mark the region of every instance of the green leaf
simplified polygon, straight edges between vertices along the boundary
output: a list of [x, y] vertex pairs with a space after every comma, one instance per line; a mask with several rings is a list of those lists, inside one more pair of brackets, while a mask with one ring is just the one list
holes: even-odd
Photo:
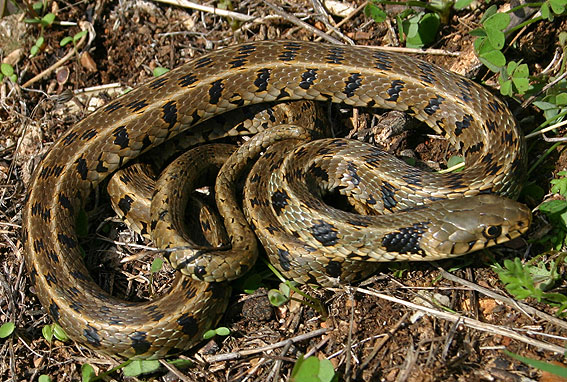
[[35, 45], [30, 48], [30, 56], [33, 57], [39, 52], [39, 48]]
[[542, 18], [547, 20], [552, 21], [553, 17], [551, 14], [549, 6], [547, 3], [548, 2], [544, 2], [540, 8], [540, 10]]
[[278, 290], [274, 289], [271, 289], [268, 293], [268, 298], [271, 304], [274, 306], [278, 307], [284, 304], [288, 301], [288, 298], [284, 295]]
[[465, 8], [470, 5], [473, 1], [474, 0], [457, 0], [454, 5], [454, 7], [456, 10], [460, 10]]
[[39, 48], [41, 48], [43, 45], [45, 41], [45, 40], [43, 36], [39, 36], [41, 37], [38, 37], [35, 43], [35, 47], [36, 46]]
[[3, 75], [8, 76], [10, 76], [14, 74], [14, 69], [11, 65], [6, 63], [2, 63], [1, 65], [0, 63], [0, 71]]
[[492, 28], [497, 30], [502, 31], [507, 28], [510, 22], [510, 15], [506, 13], [496, 13], [489, 17], [483, 22], [483, 26], [486, 28]]
[[499, 50], [502, 49], [505, 43], [505, 36], [503, 32], [495, 28], [489, 27], [485, 27], [485, 30], [488, 38], [491, 44], [494, 48]]
[[406, 46], [410, 47], [419, 48], [427, 45], [432, 43], [435, 39], [438, 29], [440, 25], [440, 18], [439, 14], [435, 13], [427, 13], [418, 19], [418, 21], [415, 25], [415, 32], [409, 33], [406, 42]]
[[6, 322], [0, 326], [0, 338], [5, 338], [9, 336], [14, 332], [15, 328], [15, 324], [12, 322]]
[[62, 47], [73, 41], [73, 38], [69, 36], [68, 36], [64, 38], [60, 41], [60, 46]]
[[42, 1], [38, 1], [34, 3], [33, 3], [32, 7], [34, 11], [38, 13], [42, 13], [44, 4], [43, 3]]
[[73, 36], [73, 41], [76, 42], [78, 41], [88, 33], [88, 31], [87, 30], [83, 30], [77, 33]]
[[[447, 167], [450, 168], [458, 165], [465, 162], [464, 158], [460, 156], [452, 156], [448, 159], [447, 163]], [[459, 169], [454, 170], [454, 172], [459, 172], [463, 170], [463, 167], [457, 168]]]
[[331, 363], [328, 359], [320, 360], [316, 357], [313, 356], [305, 358], [301, 355], [294, 366], [292, 372], [290, 381], [295, 382], [330, 382], [336, 380], [335, 372]]
[[567, 105], [567, 92], [563, 93], [561, 93], [557, 95], [555, 99], [555, 103], [558, 105]]
[[566, 211], [567, 211], [567, 201], [563, 200], [552, 200], [543, 203], [539, 206], [539, 210], [544, 213], [548, 215], [555, 215], [560, 214]]
[[547, 372], [558, 376], [563, 378], [567, 378], [567, 368], [558, 365], [554, 365], [547, 362], [524, 357], [506, 350], [503, 350], [505, 354], [530, 366], [543, 371], [547, 371]]
[[253, 273], [249, 275], [251, 276], [246, 277], [244, 281], [243, 282], [242, 288], [245, 293], [249, 294], [253, 294], [262, 284], [262, 276], [258, 273]]
[[216, 329], [215, 330], [216, 334], [220, 336], [226, 336], [230, 335], [231, 332], [229, 328], [225, 327], [220, 327]]
[[47, 376], [49, 375], [42, 374], [44, 375], [40, 375], [38, 379], [39, 382], [50, 382], [52, 381], [51, 377]]
[[90, 382], [95, 376], [96, 378], [96, 374], [93, 367], [90, 364], [86, 363], [81, 366], [81, 373], [82, 377], [81, 378], [82, 382]]
[[151, 273], [155, 273], [160, 271], [162, 269], [163, 263], [163, 259], [160, 257], [155, 257], [151, 265]]
[[212, 338], [216, 336], [217, 334], [215, 330], [213, 329], [209, 329], [211, 330], [207, 330], [204, 334], [203, 332], [203, 339], [207, 340]]
[[65, 342], [69, 340], [69, 338], [62, 327], [59, 324], [55, 323], [53, 325], [52, 323], [53, 332], [53, 336], [57, 339], [62, 342]]
[[482, 18], [481, 19], [481, 23], [484, 23], [488, 18], [492, 17], [496, 13], [498, 9], [497, 5], [492, 5], [486, 10]]
[[368, 17], [372, 18], [375, 22], [379, 23], [383, 22], [387, 19], [387, 15], [382, 9], [372, 2], [368, 2], [364, 9], [364, 13], [366, 17]]
[[48, 26], [52, 25], [55, 19], [55, 14], [51, 13], [47, 13], [42, 19], [42, 25], [47, 26]]
[[485, 65], [492, 71], [497, 72], [506, 64], [506, 59], [502, 52], [498, 50], [493, 50], [487, 52], [480, 55], [479, 56], [480, 61]]
[[153, 75], [154, 77], [158, 77], [168, 72], [169, 70], [169, 69], [161, 67], [156, 67], [153, 71]]
[[513, 77], [512, 80], [519, 94], [523, 94], [532, 87], [530, 84], [529, 79], [525, 78], [521, 78]]
[[560, 15], [564, 13], [567, 6], [567, 1], [563, 0], [549, 0], [549, 5], [550, 3], [551, 8], [556, 15]]
[[134, 377], [138, 376], [142, 374], [155, 372], [160, 368], [160, 364], [158, 360], [134, 360], [129, 364], [122, 369], [125, 376]]
[[507, 96], [511, 96], [513, 95], [512, 86], [512, 81], [510, 80], [502, 80], [499, 76], [500, 87], [500, 91], [502, 95]]
[[45, 339], [50, 343], [51, 343], [53, 336], [53, 330], [52, 325], [44, 325], [42, 329], [42, 334]]

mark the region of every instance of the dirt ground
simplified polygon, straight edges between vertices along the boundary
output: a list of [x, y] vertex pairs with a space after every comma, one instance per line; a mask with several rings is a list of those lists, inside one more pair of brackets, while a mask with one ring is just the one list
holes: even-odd
[[[178, 370], [170, 366], [146, 378], [167, 381], [286, 381], [300, 352], [330, 359], [342, 380], [361, 381], [500, 381], [556, 380], [505, 355], [503, 349], [536, 359], [559, 362], [564, 359], [541, 343], [565, 347], [567, 322], [552, 318], [554, 311], [549, 306], [527, 299], [528, 306], [519, 306], [516, 301], [486, 294], [486, 290], [509, 297], [490, 265], [496, 259], [532, 256], [540, 252], [527, 242], [539, 235], [546, 223], [536, 214], [532, 229], [522, 239], [464, 258], [424, 264], [390, 264], [356, 288], [320, 289], [301, 288], [324, 304], [328, 317], [295, 300], [276, 309], [268, 303], [266, 288], [277, 288], [277, 279], [272, 275], [262, 280], [264, 286], [252, 294], [244, 294], [242, 281], [235, 283], [228, 310], [219, 323], [231, 329], [231, 336], [206, 341], [181, 357], [194, 361], [190, 368]], [[20, 231], [22, 208], [30, 173], [55, 140], [97, 106], [104, 105], [123, 91], [152, 78], [152, 70], [157, 67], [172, 68], [213, 49], [248, 41], [271, 39], [314, 40], [313, 30], [294, 24], [290, 14], [319, 30], [328, 31], [328, 17], [314, 10], [310, 0], [275, 1], [281, 14], [264, 2], [253, 0], [232, 2], [233, 12], [256, 17], [249, 21], [240, 21], [206, 12], [141, 0], [88, 2], [48, 2], [48, 7], [62, 23], [42, 30], [46, 45], [33, 59], [27, 54], [41, 32], [39, 26], [23, 23], [21, 14], [0, 18], [0, 35], [9, 36], [0, 40], [3, 57], [22, 48], [15, 60], [20, 86], [0, 83], [0, 190], [0, 324], [9, 321], [16, 323], [16, 333], [0, 341], [0, 380], [31, 381], [46, 373], [55, 381], [80, 380], [81, 365], [88, 363], [100, 373], [118, 365], [120, 360], [105, 357], [72, 342], [45, 341], [41, 329], [51, 321], [34, 294], [24, 264]], [[89, 215], [90, 227], [88, 264], [94, 278], [111, 293], [133, 301], [148, 298], [151, 258], [148, 252], [115, 242], [151, 245], [127, 230], [110, 209], [102, 188]], [[475, 9], [453, 13], [432, 47], [443, 53], [419, 54], [422, 58], [496, 86], [497, 81], [473, 60], [471, 30], [477, 27], [486, 6], [482, 4]], [[538, 23], [521, 32], [515, 50], [506, 53], [514, 59], [522, 58], [536, 74], [555, 53], [558, 31], [567, 29], [567, 22], [558, 18], [554, 22]], [[342, 43], [351, 38], [357, 45], [395, 46], [399, 44], [392, 25], [375, 23], [357, 9], [363, 1], [342, 1], [354, 15], [338, 28], [344, 37], [333, 36]], [[397, 154], [410, 147], [421, 162], [445, 162], [449, 150], [445, 142], [419, 129], [397, 136], [386, 148]], [[52, 72], [39, 79], [29, 81], [72, 51], [72, 46], [59, 47], [59, 40], [80, 31], [78, 23], [91, 31], [88, 38], [77, 43], [78, 56], [72, 55]], [[565, 157], [557, 151], [530, 180], [545, 186], [555, 173], [565, 167]], [[528, 133], [542, 117], [535, 108], [521, 109], [516, 99], [507, 100]], [[293, 341], [228, 360], [221, 355], [272, 345], [289, 339]], [[543, 142], [531, 146], [530, 163], [550, 146]], [[163, 271], [153, 281], [154, 288], [161, 291], [171, 272]], [[369, 119], [363, 112], [356, 125], [363, 132]], [[353, 110], [337, 110], [348, 125]], [[133, 380], [116, 373], [106, 380]], [[371, 128], [361, 135], [376, 137], [380, 134]], [[264, 265], [258, 265], [257, 273], [271, 274]], [[332, 15], [331, 22], [339, 23], [344, 17]], [[101, 89], [86, 89], [107, 84], [117, 85]], [[419, 307], [434, 310], [427, 315]], [[458, 56], [443, 52], [461, 52]]]

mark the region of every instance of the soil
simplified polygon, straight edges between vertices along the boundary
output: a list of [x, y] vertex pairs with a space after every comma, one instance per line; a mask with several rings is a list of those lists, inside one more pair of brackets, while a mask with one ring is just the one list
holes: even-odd
[[[334, 289], [300, 287], [323, 305], [323, 311], [314, 310], [295, 292], [295, 300], [276, 308], [269, 304], [267, 289], [279, 287], [277, 279], [261, 264], [254, 271], [267, 276], [262, 279], [263, 287], [248, 295], [241, 280], [234, 283], [230, 306], [218, 325], [230, 328], [232, 334], [207, 341], [181, 356], [194, 362], [189, 368], [165, 367], [145, 378], [160, 380], [213, 381], [287, 381], [298, 355], [306, 353], [330, 360], [342, 381], [483, 381], [552, 380], [550, 376], [505, 355], [503, 348], [530, 358], [561, 363], [563, 358], [552, 351], [494, 332], [494, 328], [511, 328], [525, 337], [564, 347], [567, 326], [525, 312], [514, 304], [495, 300], [475, 288], [444, 278], [438, 266], [467, 281], [508, 297], [506, 290], [489, 264], [511, 257], [531, 258], [542, 250], [527, 243], [549, 227], [536, 212], [532, 229], [521, 239], [465, 258], [424, 264], [389, 264], [359, 287], [399, 299], [393, 301], [345, 287]], [[30, 174], [52, 143], [81, 118], [127, 89], [151, 79], [154, 67], [174, 68], [213, 49], [242, 42], [269, 39], [314, 40], [311, 32], [276, 14], [266, 3], [255, 0], [228, 2], [236, 13], [258, 17], [248, 23], [204, 12], [144, 0], [101, 1], [75, 3], [51, 2], [47, 5], [61, 23], [42, 30], [35, 24], [25, 24], [21, 14], [2, 17], [0, 25], [8, 39], [0, 39], [0, 53], [12, 60], [21, 86], [71, 52], [72, 44], [61, 48], [59, 41], [80, 31], [79, 23], [89, 22], [92, 33], [56, 71], [21, 87], [5, 81], [0, 86], [0, 257], [3, 266], [0, 275], [0, 322], [15, 322], [16, 333], [0, 341], [0, 380], [34, 381], [45, 374], [58, 381], [80, 380], [82, 364], [88, 363], [101, 373], [118, 365], [122, 361], [102, 356], [74, 342], [46, 341], [41, 329], [52, 322], [37, 300], [25, 269], [20, 233], [21, 211]], [[153, 257], [147, 251], [115, 242], [152, 245], [127, 229], [112, 212], [102, 188], [88, 211], [90, 232], [86, 244], [89, 266], [95, 279], [111, 293], [136, 302], [166, 288], [173, 272], [165, 270], [155, 277], [149, 275]], [[428, 61], [469, 75], [495, 89], [498, 81], [475, 61], [469, 32], [477, 26], [487, 6], [481, 3], [476, 9], [453, 12], [431, 48], [462, 54], [419, 54]], [[393, 153], [414, 156], [423, 166], [442, 168], [453, 151], [444, 140], [422, 127], [405, 131], [386, 144], [373, 117], [364, 110], [354, 119], [352, 110], [333, 109], [360, 137], [384, 146]], [[558, 32], [567, 29], [566, 19], [557, 18], [552, 22], [534, 24], [517, 35], [522, 44], [512, 45], [507, 55], [524, 60], [537, 75], [558, 49]], [[338, 29], [358, 45], [399, 45], [398, 38], [388, 23], [377, 24], [359, 12]], [[278, 1], [286, 15], [295, 15], [319, 30], [328, 30], [309, 0]], [[565, 168], [566, 156], [556, 150], [529, 181], [545, 186], [556, 172]], [[527, 133], [544, 117], [534, 108], [521, 109], [516, 100], [507, 100]], [[483, 330], [466, 325], [465, 320], [454, 321], [408, 307], [408, 302], [490, 324]], [[275, 344], [290, 339], [295, 341], [264, 351], [226, 360], [221, 355]], [[530, 164], [550, 145], [540, 141], [530, 148]], [[27, 54], [41, 32], [46, 42], [34, 58]], [[554, 308], [528, 298], [527, 304], [553, 316]], [[355, 0], [342, 2], [355, 10], [363, 1]], [[117, 372], [107, 380], [133, 380]], [[107, 89], [87, 90], [105, 84], [118, 84]], [[335, 24], [343, 19], [335, 15], [330, 20]], [[533, 200], [521, 200], [535, 207]]]

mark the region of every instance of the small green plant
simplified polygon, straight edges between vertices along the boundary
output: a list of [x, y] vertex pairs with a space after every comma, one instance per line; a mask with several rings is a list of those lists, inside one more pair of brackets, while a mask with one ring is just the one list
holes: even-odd
[[14, 72], [14, 68], [11, 65], [6, 63], [2, 63], [1, 65], [0, 63], [0, 81], [1, 83], [5, 77], [9, 79], [14, 83], [18, 82], [17, 81], [17, 76]]
[[25, 19], [24, 22], [31, 24], [38, 24], [40, 27], [40, 36], [36, 40], [34, 44], [30, 50], [30, 57], [34, 57], [43, 48], [45, 41], [44, 36], [43, 38], [44, 29], [50, 26], [54, 23], [56, 17], [55, 14], [49, 12], [42, 16], [38, 16], [44, 13], [46, 4], [40, 1], [32, 4], [33, 13], [37, 15], [32, 18]]
[[160, 362], [157, 360], [134, 360], [122, 368], [123, 374], [128, 377], [136, 377], [140, 375], [145, 374], [156, 372], [160, 367]]
[[231, 332], [229, 328], [225, 327], [218, 327], [220, 328], [213, 329], [206, 331], [203, 335], [203, 339], [207, 340], [212, 338], [218, 335], [218, 336], [222, 336], [224, 337], [230, 335]]
[[[364, 10], [366, 16], [371, 18], [379, 23], [385, 21], [388, 15], [379, 5], [406, 5], [408, 8], [396, 15], [396, 23], [400, 41], [410, 48], [421, 48], [433, 42], [441, 24], [447, 23], [450, 15], [453, 2], [440, 0], [427, 2], [417, 1], [398, 2], [381, 0], [370, 0]], [[472, 0], [463, 0], [458, 2], [454, 5], [455, 9], [460, 9], [466, 7]]]
[[42, 333], [45, 339], [50, 343], [52, 342], [53, 337], [62, 342], [65, 342], [69, 340], [69, 339], [64, 330], [61, 326], [55, 323], [49, 325], [45, 325], [42, 330]]
[[561, 250], [567, 243], [567, 171], [562, 171], [557, 174], [559, 178], [551, 180], [551, 191], [558, 194], [562, 198], [544, 202], [539, 206], [539, 210], [546, 215], [553, 227], [549, 233], [541, 239], [541, 242], [550, 242], [554, 249]]
[[338, 375], [336, 374], [332, 364], [329, 360], [325, 359], [320, 360], [319, 358], [313, 356], [305, 358], [301, 354], [296, 362], [292, 371], [290, 381], [295, 382], [338, 382]]
[[40, 375], [38, 379], [39, 382], [50, 382], [52, 381], [51, 377], [47, 376], [49, 375], [42, 374], [44, 375]]
[[153, 71], [153, 75], [154, 77], [158, 77], [170, 71], [169, 70], [169, 69], [162, 67], [155, 67]]
[[14, 332], [15, 328], [15, 324], [12, 322], [6, 322], [0, 326], [0, 338], [5, 338], [9, 336]]
[[[516, 31], [532, 23], [544, 20], [553, 20], [554, 16], [565, 15], [567, 4], [567, 0], [550, 0], [542, 3], [524, 3], [506, 12], [497, 12], [497, 6], [493, 5], [487, 9], [481, 20], [482, 27], [471, 31], [470, 34], [477, 37], [474, 42], [474, 49], [479, 60], [490, 70], [499, 74], [500, 91], [502, 95], [511, 96], [515, 94], [522, 95], [527, 93], [531, 90], [536, 90], [530, 83], [530, 77], [528, 65], [513, 61], [508, 62], [502, 51], [506, 45], [506, 38]], [[510, 18], [509, 14], [525, 7], [536, 7], [540, 8], [541, 15], [526, 21], [512, 28], [508, 28], [510, 23]]]
[[563, 254], [554, 260], [549, 260], [547, 265], [542, 259], [542, 256], [535, 257], [524, 264], [518, 257], [513, 260], [508, 259], [504, 261], [504, 268], [499, 264], [494, 265], [493, 268], [498, 275], [500, 279], [505, 285], [507, 291], [519, 299], [533, 298], [540, 302], [545, 302], [558, 308], [557, 314], [560, 315], [567, 309], [567, 296], [559, 293], [546, 292], [562, 279], [562, 275], [558, 272], [559, 266], [561, 266], [567, 254]]
[[64, 38], [60, 41], [60, 46], [63, 47], [72, 42], [75, 53], [77, 53], [77, 44], [88, 32], [87, 30], [83, 30], [73, 35], [75, 36], [68, 36]]

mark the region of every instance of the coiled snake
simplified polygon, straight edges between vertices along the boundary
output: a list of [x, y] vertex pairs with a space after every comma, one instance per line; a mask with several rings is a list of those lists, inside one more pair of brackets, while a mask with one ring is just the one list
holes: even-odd
[[[67, 132], [56, 142], [35, 171], [23, 213], [23, 235], [26, 262], [37, 296], [54, 321], [60, 324], [71, 338], [101, 352], [129, 357], [159, 357], [188, 348], [199, 341], [202, 332], [214, 325], [226, 306], [228, 289], [224, 284], [202, 282], [186, 277], [177, 278], [169, 293], [157, 300], [139, 303], [121, 301], [107, 294], [92, 280], [83, 262], [75, 230], [76, 215], [89, 194], [103, 179], [130, 160], [185, 130], [191, 129], [201, 142], [223, 136], [226, 132], [199, 131], [197, 124], [232, 109], [260, 102], [305, 99], [334, 102], [363, 107], [379, 107], [405, 111], [445, 135], [466, 157], [467, 167], [460, 173], [434, 177], [409, 169], [389, 171], [391, 177], [357, 196], [361, 200], [391, 208], [419, 194], [430, 200], [494, 193], [512, 197], [517, 196], [525, 168], [524, 142], [507, 107], [479, 85], [450, 72], [415, 58], [361, 47], [334, 46], [305, 42], [267, 41], [233, 46], [200, 57], [132, 91], [91, 114]], [[333, 219], [345, 216], [319, 215], [294, 232], [293, 240], [307, 252], [331, 248], [335, 251], [318, 271], [336, 276], [341, 263], [359, 259], [389, 261], [403, 258], [400, 253], [412, 253], [422, 259], [429, 257], [420, 247], [421, 239], [434, 224], [418, 201], [413, 208], [421, 217], [404, 225], [403, 220], [391, 231], [384, 227], [375, 233], [364, 230], [372, 218], [346, 216], [346, 224], [362, 234], [353, 245], [342, 252], [336, 246], [343, 238]], [[529, 210], [509, 200], [516, 221], [486, 226], [476, 234], [482, 243], [454, 244], [454, 250], [462, 254], [464, 244], [472, 250], [514, 237], [525, 231], [530, 221]], [[347, 158], [342, 174], [351, 179], [344, 188], [349, 188], [367, 168], [375, 166], [377, 154], [370, 149], [361, 155], [355, 155], [359, 148], [342, 150], [342, 140], [332, 140], [308, 149], [320, 156], [334, 156], [326, 149], [339, 149], [336, 155], [353, 154], [363, 162], [355, 163]], [[275, 240], [261, 238], [268, 251], [275, 253], [282, 269], [293, 267], [294, 251], [286, 246], [283, 229], [266, 225], [260, 229], [275, 228]], [[262, 204], [272, 204], [272, 214], [290, 221], [303, 208], [286, 210], [296, 201], [293, 194], [282, 191], [277, 187]], [[296, 149], [304, 166], [297, 171], [315, 170], [313, 176], [292, 173], [285, 181], [305, 184], [316, 178], [325, 179], [330, 167], [324, 159], [302, 159], [304, 149]], [[465, 200], [465, 206], [480, 205], [481, 211], [498, 214], [505, 198], [487, 196], [497, 201], [484, 204], [485, 196]], [[391, 255], [376, 255], [367, 250], [360, 255], [353, 250], [371, 235], [378, 236], [374, 245], [394, 250]], [[467, 230], [472, 222], [457, 213], [455, 225]], [[248, 178], [248, 196], [256, 183], [269, 189], [271, 181], [256, 182]], [[453, 213], [440, 212], [443, 221], [451, 222]], [[270, 149], [261, 160], [270, 161], [276, 149]], [[257, 209], [252, 195], [247, 202], [249, 209]], [[253, 218], [263, 212], [251, 212], [254, 226], [261, 224]], [[435, 237], [452, 236], [443, 229]], [[207, 279], [207, 270], [201, 270], [199, 278]], [[396, 243], [411, 238], [409, 246]], [[281, 159], [284, 170], [291, 160]], [[267, 222], [273, 222], [273, 216], [264, 216]], [[300, 206], [315, 203], [299, 201]], [[271, 178], [281, 171], [274, 169]]]

